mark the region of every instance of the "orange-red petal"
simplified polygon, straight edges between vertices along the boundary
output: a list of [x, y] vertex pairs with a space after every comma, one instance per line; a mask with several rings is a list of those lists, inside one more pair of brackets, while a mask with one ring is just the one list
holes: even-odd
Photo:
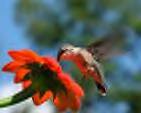
[[25, 89], [29, 87], [30, 85], [31, 87], [32, 81], [30, 80], [26, 80], [22, 82], [22, 87]]
[[81, 106], [81, 103], [80, 98], [76, 98], [75, 100], [71, 100], [69, 104], [70, 108], [75, 111], [79, 110]]
[[81, 104], [81, 100], [80, 99], [82, 98], [78, 97], [71, 92], [70, 92], [66, 95], [65, 93], [59, 92], [61, 93], [57, 94], [56, 98], [54, 99], [54, 103], [58, 109], [59, 111], [63, 111], [67, 109], [68, 108], [69, 108], [76, 111], [79, 109], [80, 109]]
[[15, 83], [17, 83], [21, 82], [24, 78], [30, 71], [29, 69], [22, 68], [18, 70], [17, 70], [14, 80]]
[[64, 85], [66, 86], [67, 90], [73, 91], [74, 94], [78, 96], [84, 96], [84, 93], [81, 87], [76, 83], [74, 83], [76, 82], [72, 80], [70, 76], [71, 75], [69, 75], [66, 73], [59, 73], [59, 75], [58, 75], [60, 80], [61, 80]]
[[71, 89], [76, 96], [83, 97], [84, 95], [83, 89], [76, 83], [75, 82], [71, 84], [73, 85], [71, 86], [72, 88]]
[[48, 56], [49, 57], [42, 57], [44, 61], [44, 65], [48, 68], [51, 68], [49, 69], [55, 72], [58, 73], [62, 71], [62, 69], [58, 62], [53, 58]]
[[68, 106], [73, 110], [78, 111], [76, 110], [80, 109], [81, 103], [80, 99], [82, 99], [74, 94], [71, 94], [71, 91], [68, 95], [68, 103], [69, 105]]
[[39, 92], [35, 93], [32, 97], [33, 101], [35, 105], [39, 105], [43, 103], [49, 99], [51, 98], [52, 94], [52, 92], [50, 91], [46, 91], [44, 95], [41, 97]]
[[68, 107], [69, 103], [68, 105], [68, 100], [65, 94], [61, 92], [59, 93], [58, 93], [53, 102], [54, 102], [55, 105], [59, 111], [65, 111], [69, 106]]
[[37, 61], [41, 62], [42, 61], [40, 57], [34, 52], [30, 50], [26, 49], [24, 49], [19, 51], [15, 51], [13, 50], [8, 52], [8, 53], [13, 59], [14, 60], [21, 61], [30, 62]]
[[24, 65], [24, 62], [13, 61], [11, 62], [10, 62], [3, 67], [2, 70], [2, 71], [15, 72], [22, 66]]

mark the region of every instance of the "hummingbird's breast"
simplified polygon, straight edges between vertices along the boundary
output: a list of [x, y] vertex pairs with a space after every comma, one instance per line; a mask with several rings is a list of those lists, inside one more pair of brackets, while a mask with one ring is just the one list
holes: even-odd
[[93, 58], [91, 54], [84, 49], [83, 49], [79, 51], [74, 58], [75, 59], [73, 59], [76, 64], [80, 70], [84, 75], [88, 75], [88, 70], [91, 65], [91, 64], [93, 60]]
[[76, 58], [74, 62], [75, 62], [78, 67], [83, 74], [86, 75], [87, 71], [87, 62], [85, 62], [84, 58], [83, 60], [81, 56], [80, 56]]

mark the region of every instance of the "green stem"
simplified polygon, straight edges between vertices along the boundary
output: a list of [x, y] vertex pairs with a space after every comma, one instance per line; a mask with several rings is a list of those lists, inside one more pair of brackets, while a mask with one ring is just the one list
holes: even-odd
[[23, 90], [12, 96], [1, 99], [0, 100], [0, 107], [5, 107], [16, 104], [25, 100], [32, 96], [35, 92], [31, 87], [28, 88]]

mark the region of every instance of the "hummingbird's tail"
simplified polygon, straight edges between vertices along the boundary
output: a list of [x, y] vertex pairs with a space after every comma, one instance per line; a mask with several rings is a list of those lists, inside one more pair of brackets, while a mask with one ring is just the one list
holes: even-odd
[[99, 74], [92, 72], [94, 73], [90, 73], [93, 74], [93, 78], [95, 82], [96, 86], [98, 90], [102, 96], [106, 96], [107, 92], [107, 89], [105, 83], [104, 85], [104, 81], [101, 74]]
[[96, 84], [97, 88], [102, 96], [106, 96], [107, 92], [107, 90], [106, 86], [98, 82], [96, 82]]

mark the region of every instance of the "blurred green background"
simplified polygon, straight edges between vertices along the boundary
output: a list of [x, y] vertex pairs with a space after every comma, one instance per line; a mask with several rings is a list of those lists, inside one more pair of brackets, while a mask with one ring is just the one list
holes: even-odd
[[[141, 51], [141, 0], [11, 0], [12, 2], [5, 0], [0, 2], [0, 15], [1, 21], [0, 34], [0, 49], [4, 55], [8, 49], [14, 49], [29, 48], [34, 50], [43, 55], [49, 55], [56, 56], [58, 50], [61, 45], [65, 43], [70, 43], [79, 46], [84, 46], [89, 44], [99, 38], [108, 37], [108, 34], [113, 33], [119, 34], [121, 30], [124, 39], [125, 37], [126, 43], [124, 48], [130, 48], [130, 52], [117, 57], [115, 57], [105, 62], [103, 62], [103, 66], [105, 74], [106, 83], [108, 88], [108, 95], [105, 97], [101, 97], [96, 90], [94, 82], [91, 79], [87, 81], [82, 80], [82, 76], [77, 67], [73, 64], [69, 62], [63, 62], [62, 65], [65, 66], [64, 70], [72, 74], [72, 75], [83, 87], [85, 91], [85, 99], [83, 100], [82, 107], [79, 113], [141, 113]], [[37, 108], [31, 108], [36, 110], [35, 111], [31, 110], [26, 103], [22, 109], [17, 111], [17, 107], [14, 108], [14, 110], [9, 110], [9, 113], [17, 112], [18, 113], [58, 113], [54, 110], [47, 112], [44, 107], [39, 109], [44, 109], [38, 112]], [[3, 76], [1, 80], [2, 84], [7, 84], [6, 80], [12, 81], [12, 76], [11, 78]], [[2, 59], [1, 67], [5, 63], [8, 58], [2, 55], [0, 55]], [[12, 15], [12, 18], [9, 18], [4, 15]], [[12, 22], [14, 27], [9, 28], [9, 26]], [[0, 109], [0, 113], [5, 113], [5, 112]], [[11, 12], [8, 10], [12, 10]], [[8, 21], [5, 19], [6, 17]], [[6, 35], [9, 33], [10, 35]]]

